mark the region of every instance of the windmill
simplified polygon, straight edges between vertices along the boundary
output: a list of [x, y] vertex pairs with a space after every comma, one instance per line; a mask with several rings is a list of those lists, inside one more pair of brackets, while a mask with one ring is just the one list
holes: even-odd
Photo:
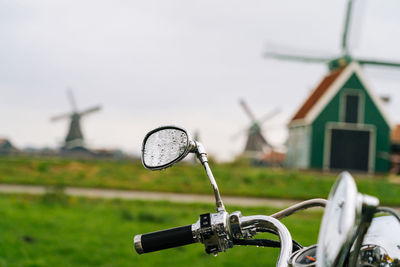
[[65, 138], [65, 143], [63, 149], [67, 150], [84, 149], [84, 137], [82, 133], [81, 126], [81, 118], [89, 114], [100, 110], [102, 108], [99, 106], [95, 106], [91, 108], [87, 109], [83, 111], [78, 111], [76, 103], [73, 94], [71, 90], [67, 90], [67, 96], [69, 100], [70, 104], [72, 108], [72, 112], [52, 117], [51, 120], [53, 122], [64, 119], [70, 119], [70, 123], [68, 132]]
[[[400, 62], [395, 62], [362, 58], [353, 58], [350, 53], [348, 40], [352, 11], [355, 1], [348, 0], [341, 42], [341, 53], [338, 57], [318, 56], [307, 56], [303, 54], [277, 52], [269, 50], [264, 53], [264, 57], [285, 60], [298, 61], [308, 63], [323, 63], [328, 65], [330, 71], [321, 81], [297, 111], [288, 124], [288, 135], [286, 161], [286, 166], [290, 168], [337, 170], [349, 169], [368, 172], [386, 172], [389, 166], [388, 160], [380, 155], [388, 152], [388, 148], [390, 128], [390, 121], [383, 111], [381, 101], [372, 92], [370, 86], [366, 83], [360, 66], [367, 65], [389, 67], [400, 67]], [[364, 135], [361, 139], [357, 134]], [[363, 158], [359, 155], [369, 155]], [[366, 97], [370, 101], [363, 101]], [[375, 114], [370, 117], [366, 114]], [[374, 116], [379, 119], [374, 121]], [[379, 121], [384, 121], [383, 125]], [[376, 133], [376, 137], [371, 136]]]
[[247, 139], [246, 144], [244, 150], [244, 154], [253, 157], [257, 157], [262, 154], [269, 150], [270, 151], [274, 148], [267, 140], [264, 136], [262, 132], [262, 124], [269, 120], [281, 111], [277, 108], [269, 112], [258, 120], [256, 118], [244, 100], [240, 99], [239, 103], [250, 120], [251, 122], [249, 126], [242, 130], [237, 134], [232, 137], [237, 137], [247, 131]]
[[349, 51], [348, 44], [348, 35], [350, 23], [353, 4], [354, 0], [348, 0], [347, 7], [346, 15], [342, 37], [341, 44], [341, 55], [336, 58], [313, 56], [308, 56], [292, 53], [284, 53], [271, 50], [267, 50], [264, 54], [264, 57], [268, 58], [272, 58], [281, 60], [298, 61], [308, 63], [324, 63], [328, 65], [330, 71], [346, 66], [353, 61], [357, 62], [361, 65], [370, 65], [392, 67], [400, 67], [400, 62], [396, 62], [384, 61], [377, 60], [364, 58], [352, 58]]

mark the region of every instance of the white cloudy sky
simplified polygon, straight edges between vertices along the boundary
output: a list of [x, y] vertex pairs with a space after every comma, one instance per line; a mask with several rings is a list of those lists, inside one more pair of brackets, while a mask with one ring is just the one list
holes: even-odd
[[[46, 0], [0, 0], [0, 136], [8, 137], [18, 146], [59, 146], [66, 132], [67, 122], [50, 123], [49, 117], [71, 110], [66, 97], [66, 87], [73, 87], [78, 106], [83, 109], [99, 103], [104, 107], [102, 111], [84, 118], [83, 129], [89, 145], [93, 147], [119, 148], [132, 152], [139, 151], [142, 138], [147, 131], [159, 125], [172, 124], [184, 126], [190, 131], [199, 130], [202, 140], [209, 152], [225, 160], [241, 151], [246, 137], [231, 141], [230, 136], [248, 125], [249, 120], [238, 105], [238, 99], [243, 96], [258, 118], [277, 106], [282, 109], [281, 114], [264, 125], [266, 136], [276, 145], [282, 144], [286, 138], [285, 123], [327, 71], [326, 66], [284, 62], [261, 58], [267, 44], [281, 44], [294, 50], [321, 51], [327, 55], [340, 53], [340, 40], [347, 1], [295, 0], [266, 1], [210, 0], [197, 1], [183, 0], [149, 0], [145, 1], [111, 0], [58, 1]], [[400, 0], [358, 0], [350, 41], [352, 54], [356, 56], [400, 61]], [[366, 76], [378, 94], [390, 95], [393, 99], [387, 108], [393, 121], [400, 122], [400, 70], [376, 68], [366, 68]]]

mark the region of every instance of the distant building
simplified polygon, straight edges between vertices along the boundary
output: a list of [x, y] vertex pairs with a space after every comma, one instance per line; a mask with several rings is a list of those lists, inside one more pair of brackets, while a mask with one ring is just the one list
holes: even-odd
[[391, 137], [392, 145], [393, 149], [398, 150], [400, 153], [400, 124], [399, 124], [395, 126], [391, 133]]
[[94, 149], [96, 150], [92, 150], [93, 156], [93, 157], [102, 158], [107, 158], [120, 159], [127, 158], [127, 157], [124, 153], [124, 152], [118, 149]]
[[265, 153], [260, 157], [259, 161], [261, 165], [272, 167], [283, 167], [285, 160], [285, 158], [286, 154], [282, 152], [271, 149], [269, 152]]
[[345, 67], [334, 70], [328, 74], [311, 94], [296, 113], [288, 125], [289, 129], [288, 146], [286, 158], [286, 166], [293, 168], [335, 170], [347, 170], [369, 172], [385, 172], [389, 170], [390, 163], [387, 156], [390, 152], [390, 121], [383, 109], [383, 105], [380, 98], [375, 95], [363, 77], [362, 71], [358, 63], [353, 62]]
[[0, 154], [13, 154], [19, 151], [18, 150], [16, 147], [13, 146], [13, 145], [9, 140], [4, 138], [0, 138]]
[[391, 173], [395, 174], [399, 174], [400, 172], [400, 125], [396, 125], [391, 133], [391, 160], [392, 164], [391, 169]]

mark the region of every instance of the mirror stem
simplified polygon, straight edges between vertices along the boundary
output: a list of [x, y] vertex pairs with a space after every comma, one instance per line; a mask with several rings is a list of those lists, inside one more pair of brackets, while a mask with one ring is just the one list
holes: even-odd
[[225, 211], [225, 209], [224, 205], [220, 196], [219, 190], [217, 184], [213, 175], [207, 161], [203, 163], [203, 165], [204, 167], [210, 180], [211, 184], [212, 185], [216, 201], [217, 212], [224, 211]]
[[221, 198], [217, 184], [208, 163], [207, 154], [202, 144], [198, 142], [195, 142], [196, 146], [196, 153], [198, 158], [202, 164], [205, 169], [210, 181], [213, 188], [214, 193], [216, 202], [217, 212], [224, 211], [225, 211], [225, 208]]
[[362, 208], [361, 221], [358, 227], [357, 231], [357, 235], [354, 242], [352, 246], [353, 248], [353, 252], [350, 258], [349, 266], [356, 266], [363, 240], [367, 231], [376, 212], [376, 210], [379, 205], [379, 200], [376, 198], [368, 195], [360, 194], [358, 195], [361, 200], [362, 204]]

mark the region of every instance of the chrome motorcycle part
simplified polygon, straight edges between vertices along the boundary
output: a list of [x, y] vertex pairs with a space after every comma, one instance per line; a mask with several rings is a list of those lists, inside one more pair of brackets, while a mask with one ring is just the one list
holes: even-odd
[[268, 216], [258, 215], [253, 216], [244, 216], [240, 218], [240, 227], [243, 235], [253, 233], [265, 232], [265, 230], [272, 230], [276, 231], [279, 237], [281, 243], [281, 247], [279, 256], [278, 261], [276, 265], [278, 267], [286, 267], [290, 256], [292, 253], [292, 238], [287, 228], [278, 220], [272, 217]]
[[201, 215], [199, 220], [192, 226], [193, 236], [195, 240], [204, 244], [206, 252], [209, 254], [216, 254], [225, 251], [234, 245], [234, 240], [233, 236], [242, 236], [247, 238], [251, 238], [258, 233], [273, 231], [278, 234], [280, 241], [280, 252], [278, 261], [276, 266], [282, 267], [286, 265], [289, 258], [292, 252], [292, 239], [290, 234], [286, 227], [277, 219], [267, 216], [260, 215], [252, 216], [241, 216], [240, 212], [236, 212], [229, 216], [227, 212], [217, 212], [219, 213], [205, 214]]
[[185, 129], [173, 126], [163, 126], [155, 129], [149, 132], [144, 138], [142, 146], [142, 163], [147, 169], [154, 170], [158, 170], [167, 168], [183, 159], [193, 148], [194, 144], [189, 135]]
[[328, 202], [323, 216], [318, 239], [317, 258], [321, 260], [317, 261], [317, 267], [323, 267], [342, 266], [349, 255], [352, 245], [355, 252], [352, 254], [348, 263], [351, 266], [355, 266], [357, 259], [358, 252], [362, 244], [363, 238], [376, 211], [379, 202], [375, 197], [359, 194], [356, 187], [354, 180], [348, 172], [343, 172], [335, 183], [329, 195]]
[[361, 213], [361, 206], [357, 199], [358, 193], [355, 183], [349, 173], [343, 172], [335, 183], [329, 194], [328, 203], [325, 209], [319, 233], [317, 252], [317, 258], [320, 259], [317, 263], [318, 267], [342, 266], [349, 250], [352, 242], [355, 238], [357, 221], [358, 219], [356, 215]]
[[231, 234], [234, 237], [232, 238], [238, 239], [243, 238], [243, 235], [240, 226], [240, 217], [242, 217], [242, 215], [240, 211], [234, 211], [236, 212], [231, 213], [229, 217], [230, 228]]
[[137, 253], [139, 254], [143, 254], [144, 252], [142, 245], [141, 238], [142, 235], [141, 234], [134, 236], [134, 247]]
[[288, 263], [289, 267], [315, 267], [316, 265], [317, 260], [316, 255], [317, 245], [312, 245], [314, 246], [307, 247], [300, 250], [292, 254], [290, 258]]
[[360, 217], [356, 232], [356, 237], [352, 247], [353, 252], [350, 256], [349, 261], [349, 266], [356, 266], [358, 258], [358, 254], [362, 245], [363, 240], [373, 218], [377, 208], [379, 204], [379, 200], [376, 198], [368, 195], [358, 194], [358, 201], [362, 204], [362, 209], [361, 214], [357, 215]]
[[[372, 244], [378, 246], [386, 251], [388, 257], [392, 259], [394, 263], [396, 259], [400, 267], [400, 225], [398, 221], [395, 217], [391, 216], [381, 216], [373, 219], [369, 228], [364, 238], [363, 244], [366, 245]], [[362, 246], [361, 252], [363, 248]]]
[[391, 266], [391, 261], [390, 261], [387, 253], [382, 247], [375, 245], [363, 245], [360, 250], [358, 257], [358, 266], [361, 267], [378, 267]]
[[228, 249], [233, 247], [233, 240], [230, 233], [228, 222], [228, 213], [224, 211], [223, 212], [202, 214], [199, 219], [192, 227], [192, 233], [195, 239], [199, 242], [204, 243], [206, 253], [215, 255]]
[[293, 214], [299, 211], [314, 207], [325, 207], [327, 203], [327, 200], [323, 199], [310, 199], [312, 200], [307, 200], [296, 204], [290, 207], [280, 211], [271, 215], [270, 216], [280, 220]]
[[195, 141], [195, 148], [194, 150], [197, 156], [205, 169], [206, 172], [212, 186], [216, 202], [216, 206], [217, 212], [224, 212], [225, 208], [220, 195], [219, 191], [218, 186], [211, 170], [208, 163], [207, 153], [206, 152], [203, 145], [200, 143]]
[[377, 207], [376, 213], [386, 213], [391, 215], [395, 217], [398, 221], [400, 224], [400, 215], [396, 213], [397, 212], [393, 209], [386, 207], [379, 207], [378, 209]]

